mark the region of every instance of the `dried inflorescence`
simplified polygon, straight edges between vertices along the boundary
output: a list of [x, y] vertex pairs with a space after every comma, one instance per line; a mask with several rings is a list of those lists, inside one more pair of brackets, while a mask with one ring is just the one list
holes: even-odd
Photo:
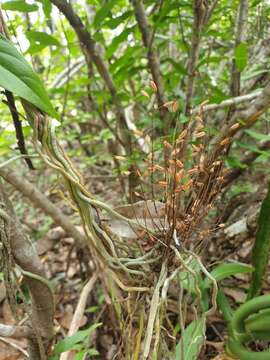
[[[167, 246], [174, 245], [181, 245], [188, 248], [192, 245], [192, 249], [205, 238], [209, 235], [210, 230], [202, 226], [203, 221], [212, 210], [213, 206], [213, 202], [221, 192], [225, 172], [224, 165], [224, 156], [228, 150], [231, 141], [230, 137], [224, 138], [212, 148], [209, 144], [211, 139], [209, 137], [203, 121], [203, 106], [200, 113], [191, 117], [187, 126], [184, 125], [182, 131], [176, 128], [174, 138], [169, 141], [168, 139], [163, 141], [163, 151], [164, 155], [162, 159], [159, 152], [151, 151], [146, 160], [146, 169], [137, 172], [142, 182], [147, 178], [151, 178], [151, 191], [145, 190], [138, 194], [141, 198], [148, 199], [147, 195], [151, 193], [153, 202], [161, 198], [166, 207], [165, 216], [168, 226], [164, 229], [162, 242]], [[153, 244], [153, 235], [151, 235], [149, 245]], [[173, 236], [175, 233], [178, 240], [175, 244]], [[234, 131], [238, 126], [235, 124], [232, 127]]]

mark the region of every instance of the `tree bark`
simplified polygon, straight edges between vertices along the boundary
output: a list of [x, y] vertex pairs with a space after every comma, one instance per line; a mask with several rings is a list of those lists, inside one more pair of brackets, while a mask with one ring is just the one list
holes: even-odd
[[[46, 360], [46, 354], [51, 341], [54, 335], [53, 321], [54, 315], [54, 301], [53, 294], [48, 282], [45, 278], [42, 264], [30, 240], [24, 235], [23, 230], [14, 212], [12, 205], [6, 195], [2, 183], [0, 183], [0, 199], [1, 203], [0, 214], [0, 224], [1, 228], [0, 237], [3, 252], [5, 248], [7, 253], [21, 269], [25, 283], [29, 289], [31, 296], [31, 301], [30, 328], [32, 327], [34, 334], [28, 336], [29, 352], [29, 356], [30, 360]], [[8, 271], [13, 270], [5, 267]], [[16, 336], [18, 331], [13, 332]], [[20, 334], [22, 329], [19, 328]]]
[[51, 201], [26, 179], [19, 175], [9, 167], [5, 165], [5, 167], [0, 168], [0, 176], [3, 178], [31, 201], [33, 205], [43, 210], [46, 214], [50, 216], [56, 224], [61, 226], [80, 246], [85, 246], [86, 242], [86, 238], [84, 234], [79, 232], [76, 228], [70, 221], [71, 220], [60, 211]]

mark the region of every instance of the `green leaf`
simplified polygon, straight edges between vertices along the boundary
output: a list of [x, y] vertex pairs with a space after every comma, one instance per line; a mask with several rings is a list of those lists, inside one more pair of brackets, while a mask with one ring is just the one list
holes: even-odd
[[100, 25], [104, 20], [110, 12], [113, 7], [118, 1], [119, 0], [110, 0], [106, 2], [105, 3], [101, 8], [101, 9], [97, 11], [94, 20], [94, 27], [100, 26]]
[[254, 297], [259, 294], [262, 285], [263, 279], [267, 270], [267, 266], [269, 257], [270, 245], [270, 182], [268, 186], [268, 191], [266, 196], [262, 203], [259, 216], [258, 223], [258, 228], [254, 245], [252, 252], [252, 264], [255, 269], [252, 275], [251, 284], [249, 289], [248, 298], [250, 299]]
[[49, 19], [51, 14], [52, 9], [52, 5], [50, 1], [51, 0], [36, 0], [41, 3], [42, 3], [42, 5], [43, 11], [47, 19]]
[[252, 130], [245, 130], [245, 134], [246, 133], [253, 138], [260, 141], [269, 141], [270, 139], [270, 135], [262, 134]]
[[179, 119], [180, 123], [184, 123], [182, 124], [189, 122], [189, 118], [183, 114], [180, 114]]
[[247, 167], [245, 164], [241, 163], [241, 161], [238, 157], [228, 156], [226, 158], [226, 162], [228, 166], [234, 168], [238, 168], [243, 169]]
[[32, 54], [36, 53], [40, 51], [44, 48], [48, 46], [57, 46], [57, 47], [61, 46], [61, 45], [58, 40], [54, 37], [48, 34], [43, 32], [33, 31], [26, 31], [26, 36], [30, 42], [30, 45], [27, 51], [31, 54]]
[[41, 81], [24, 58], [10, 42], [0, 35], [0, 86], [12, 92], [16, 95], [26, 100], [41, 110], [55, 118], [59, 118], [59, 116], [53, 107], [46, 91]]
[[88, 355], [91, 356], [98, 356], [99, 354], [99, 353], [96, 349], [92, 348], [93, 349], [89, 349], [87, 352]]
[[187, 75], [188, 72], [187, 71], [185, 67], [180, 64], [180, 63], [176, 61], [171, 58], [167, 58], [162, 61], [164, 62], [168, 62], [173, 65], [174, 69], [180, 74], [183, 75]]
[[217, 299], [217, 304], [218, 308], [221, 312], [224, 318], [228, 325], [231, 322], [233, 314], [233, 311], [225, 294], [222, 289], [218, 289]]
[[196, 288], [199, 288], [202, 283], [203, 285], [203, 282], [201, 274], [201, 267], [196, 258], [193, 258], [185, 264], [190, 269], [195, 273], [195, 277], [188, 271], [185, 270], [180, 273], [178, 279], [179, 277], [180, 286], [192, 294], [197, 294], [197, 292]]
[[104, 23], [104, 26], [106, 26], [110, 28], [110, 29], [114, 29], [116, 28], [127, 19], [132, 15], [133, 15], [133, 12], [131, 11], [126, 11], [126, 12], [119, 16], [114, 18], [110, 19]]
[[243, 71], [247, 64], [248, 56], [248, 51], [247, 44], [245, 43], [241, 43], [236, 47], [235, 52], [235, 60], [237, 68], [240, 72]]
[[253, 152], [261, 154], [267, 156], [269, 156], [269, 153], [267, 151], [261, 150], [256, 146], [251, 144], [245, 143], [241, 141], [236, 141], [236, 142], [238, 146], [249, 150]]
[[[214, 268], [211, 272], [212, 277], [217, 281], [220, 281], [224, 279], [239, 273], [249, 273], [253, 271], [254, 269], [249, 265], [242, 263], [229, 263], [225, 264], [221, 264]], [[207, 277], [204, 281], [204, 287], [209, 287], [213, 284], [212, 283]]]
[[86, 350], [82, 350], [76, 354], [74, 358], [74, 360], [83, 360], [85, 356], [87, 353], [87, 351]]
[[60, 44], [58, 40], [54, 37], [44, 32], [32, 31], [27, 31], [26, 34], [27, 38], [31, 41], [37, 42], [43, 44], [47, 46], [60, 46]]
[[204, 316], [201, 319], [195, 320], [187, 327], [182, 335], [181, 339], [176, 348], [175, 360], [196, 360], [199, 354], [204, 343], [205, 335], [205, 330], [206, 320]]
[[132, 33], [135, 28], [135, 26], [130, 26], [132, 27], [127, 28], [121, 32], [118, 36], [114, 37], [114, 38], [111, 43], [107, 49], [107, 57], [110, 58], [114, 53], [117, 49], [120, 44], [121, 43], [126, 40], [129, 34]]
[[6, 10], [24, 12], [33, 12], [38, 10], [38, 6], [35, 4], [29, 4], [27, 3], [23, 0], [15, 0], [13, 1], [8, 1], [2, 4], [2, 9]]
[[68, 351], [74, 348], [77, 344], [82, 342], [88, 337], [89, 337], [94, 330], [102, 325], [102, 323], [98, 323], [94, 324], [88, 328], [89, 329], [77, 331], [74, 335], [70, 336], [67, 337], [58, 343], [56, 345], [53, 351], [53, 355], [61, 354], [62, 353], [66, 351]]

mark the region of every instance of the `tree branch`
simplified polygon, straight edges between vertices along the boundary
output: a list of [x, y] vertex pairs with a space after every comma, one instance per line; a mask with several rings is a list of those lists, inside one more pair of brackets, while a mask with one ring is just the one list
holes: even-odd
[[120, 101], [118, 100], [117, 91], [112, 78], [104, 61], [100, 55], [98, 45], [92, 37], [90, 33], [86, 28], [82, 22], [80, 18], [74, 11], [71, 5], [65, 0], [50, 0], [59, 10], [65, 16], [76, 33], [81, 45], [82, 50], [85, 55], [86, 62], [89, 69], [93, 68], [92, 67], [92, 62], [94, 63], [100, 75], [103, 79], [111, 95], [113, 102], [115, 106], [115, 110], [122, 133], [123, 141], [125, 144], [127, 153], [130, 154], [131, 152], [131, 138], [127, 127], [124, 110], [121, 105]]
[[223, 188], [227, 186], [235, 180], [244, 173], [255, 160], [261, 155], [260, 151], [262, 152], [270, 149], [270, 141], [269, 141], [262, 143], [258, 148], [259, 152], [250, 152], [241, 160], [241, 164], [245, 166], [239, 168], [235, 168], [230, 171], [224, 178], [222, 185]]
[[194, 0], [193, 5], [193, 15], [194, 17], [192, 31], [192, 41], [190, 59], [189, 58], [188, 75], [186, 98], [185, 115], [188, 116], [190, 115], [191, 107], [191, 103], [194, 91], [194, 81], [196, 73], [195, 71], [198, 62], [200, 47], [201, 33], [207, 17], [207, 10], [206, 5], [204, 0]]
[[248, 108], [244, 110], [235, 112], [229, 124], [224, 126], [220, 133], [220, 135], [214, 143], [213, 149], [210, 153], [206, 160], [206, 164], [215, 160], [228, 146], [232, 141], [234, 136], [241, 130], [251, 127], [264, 112], [269, 108], [270, 104], [270, 82], [262, 92]]
[[19, 175], [9, 167], [5, 166], [6, 167], [0, 167], [0, 175], [9, 183], [13, 186], [21, 193], [29, 199], [33, 204], [35, 206], [41, 209], [48, 215], [52, 218], [55, 223], [59, 225], [81, 246], [85, 246], [86, 242], [85, 235], [79, 232], [76, 228], [70, 221], [70, 219], [63, 214], [49, 199], [27, 180], [23, 177]]
[[[22, 126], [22, 124], [19, 118], [18, 112], [16, 107], [14, 98], [13, 94], [9, 91], [5, 90], [5, 94], [7, 99], [7, 104], [12, 117], [15, 130], [18, 147], [19, 150], [22, 155], [26, 155], [28, 154], [27, 150], [25, 146], [24, 136]], [[24, 159], [30, 170], [34, 170], [34, 167], [32, 162], [30, 158], [25, 157]]]
[[[239, 4], [238, 11], [236, 27], [235, 36], [235, 50], [239, 44], [244, 42], [246, 38], [246, 34], [247, 30], [246, 28], [248, 15], [248, 0], [241, 0]], [[231, 96], [239, 96], [240, 94], [240, 89], [241, 73], [237, 68], [236, 64], [235, 59], [233, 59], [231, 75]]]
[[160, 66], [159, 56], [153, 48], [152, 34], [152, 30], [151, 30], [147, 20], [147, 16], [145, 10], [142, 0], [131, 0], [134, 8], [135, 12], [136, 19], [141, 33], [144, 46], [147, 50], [147, 55], [149, 67], [154, 81], [157, 87], [157, 96], [158, 104], [161, 110], [161, 116], [163, 119], [165, 112], [164, 114], [164, 109], [163, 105], [167, 100], [165, 93]]
[[191, 110], [191, 114], [197, 114], [201, 112], [208, 112], [208, 111], [221, 109], [232, 105], [235, 106], [239, 104], [244, 102], [253, 100], [260, 96], [262, 94], [262, 90], [257, 92], [252, 93], [244, 95], [243, 95], [225, 100], [218, 104], [211, 104], [200, 106], [197, 107]]
[[42, 264], [31, 242], [25, 236], [18, 220], [15, 214], [11, 204], [4, 191], [2, 183], [0, 183], [0, 193], [1, 211], [0, 216], [1, 230], [0, 235], [3, 248], [8, 247], [6, 250], [14, 260], [16, 264], [20, 266], [24, 275], [24, 279], [26, 284], [29, 289], [31, 296], [31, 326], [35, 335], [28, 338], [30, 359], [33, 360], [43, 360], [45, 356], [45, 351], [54, 335], [53, 323], [54, 311], [54, 301], [51, 288], [47, 285], [47, 281], [44, 277], [44, 273]]

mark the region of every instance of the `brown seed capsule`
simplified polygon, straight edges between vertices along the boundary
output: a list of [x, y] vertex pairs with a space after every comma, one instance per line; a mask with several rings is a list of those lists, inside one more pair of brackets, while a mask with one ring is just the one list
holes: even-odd
[[164, 147], [168, 149], [172, 149], [172, 145], [168, 142], [165, 140], [163, 143]]
[[119, 160], [123, 160], [127, 159], [123, 156], [116, 155], [115, 157], [114, 155], [115, 159]]
[[205, 136], [207, 134], [203, 131], [200, 132], [195, 134], [195, 138], [201, 138]]
[[177, 167], [180, 167], [178, 168], [182, 169], [184, 165], [183, 164], [180, 160], [177, 159], [176, 162]]
[[159, 181], [158, 184], [163, 187], [167, 187], [167, 182], [165, 181]]
[[141, 92], [143, 96], [147, 97], [148, 99], [149, 97], [149, 95], [146, 91], [142, 90]]
[[189, 170], [188, 169], [188, 174], [192, 175], [193, 174], [198, 172], [198, 168], [196, 165], [195, 167]]
[[171, 156], [174, 156], [180, 152], [180, 149], [174, 149], [171, 154]]
[[183, 130], [181, 134], [178, 136], [177, 141], [179, 141], [183, 139], [184, 139], [188, 132], [186, 128], [185, 130]]
[[224, 146], [230, 143], [230, 138], [226, 138], [224, 139], [220, 142], [221, 147], [222, 146]]
[[193, 144], [192, 143], [192, 147], [195, 152], [199, 152], [200, 150], [201, 149], [197, 146]]
[[158, 165], [154, 165], [155, 170], [162, 171], [160, 172], [165, 172], [165, 170], [162, 166]]
[[141, 178], [142, 176], [139, 170], [137, 168], [136, 172], [137, 176]]
[[176, 184], [180, 182], [182, 178], [183, 174], [183, 171], [184, 170], [180, 171], [179, 172], [175, 174], [175, 180]]
[[156, 83], [152, 80], [150, 80], [150, 85], [152, 89], [153, 89], [156, 93], [158, 90]]
[[137, 129], [135, 129], [131, 131], [136, 135], [141, 136], [143, 136], [143, 132]]
[[178, 101], [174, 101], [173, 105], [172, 106], [172, 111], [175, 112], [176, 112], [179, 106]]
[[193, 182], [192, 178], [191, 180], [189, 180], [186, 184], [182, 185], [182, 190], [186, 191], [187, 190], [192, 186]]
[[240, 126], [240, 124], [238, 123], [233, 124], [230, 128], [230, 130], [235, 130], [239, 128]]

